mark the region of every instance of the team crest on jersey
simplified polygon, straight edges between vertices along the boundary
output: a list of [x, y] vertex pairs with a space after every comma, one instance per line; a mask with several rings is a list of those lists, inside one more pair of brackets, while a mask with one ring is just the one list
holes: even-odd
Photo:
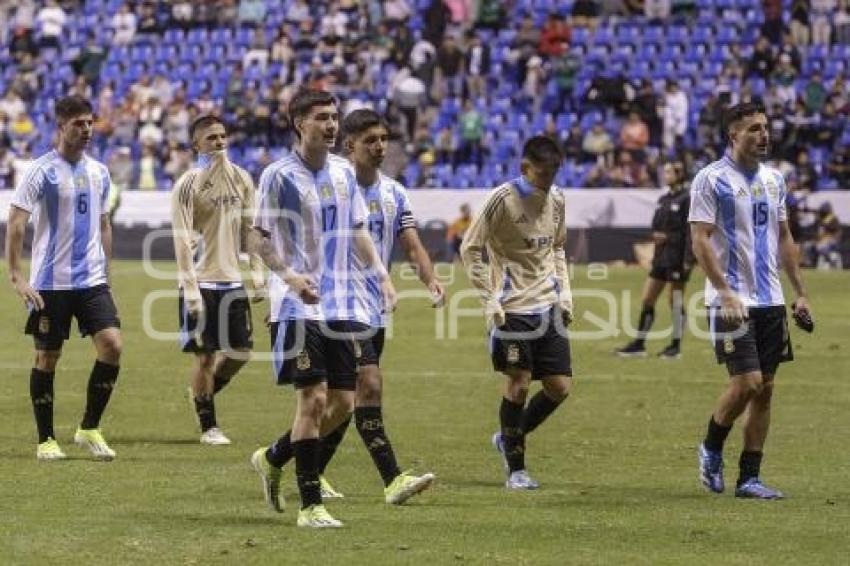
[[340, 200], [348, 200], [348, 195], [347, 186], [344, 180], [337, 179], [334, 183], [335, 190], [337, 195]]
[[723, 339], [723, 349], [725, 354], [731, 354], [735, 352], [735, 345], [733, 339], [731, 335], [726, 334]]
[[310, 357], [306, 350], [301, 350], [296, 358], [296, 366], [298, 370], [302, 371], [310, 369], [311, 365]]
[[47, 334], [50, 329], [50, 322], [48, 316], [40, 316], [38, 323], [38, 330], [40, 334]]
[[327, 200], [331, 198], [332, 196], [332, 189], [330, 185], [326, 184], [325, 184], [321, 186], [320, 190], [320, 194], [322, 199]]
[[81, 187], [85, 186], [87, 181], [86, 177], [84, 173], [79, 173], [81, 174], [76, 175], [74, 181], [77, 187]]
[[380, 206], [379, 202], [374, 200], [370, 200], [369, 203], [369, 211], [371, 214], [375, 214], [379, 212], [380, 210]]
[[516, 344], [509, 344], [507, 348], [506, 358], [507, 364], [515, 364], [519, 362], [520, 356], [519, 346]]
[[395, 202], [390, 198], [385, 198], [384, 201], [384, 205], [387, 215], [391, 217], [395, 215]]
[[764, 192], [762, 185], [759, 181], [756, 181], [751, 187], [750, 189], [753, 196], [757, 197], [761, 197]]

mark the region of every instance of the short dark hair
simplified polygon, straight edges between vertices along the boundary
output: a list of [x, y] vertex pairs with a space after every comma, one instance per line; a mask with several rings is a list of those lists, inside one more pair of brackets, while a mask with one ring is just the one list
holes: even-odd
[[218, 124], [225, 125], [222, 119], [214, 115], [202, 115], [193, 121], [189, 128], [189, 136], [190, 144], [194, 139], [195, 133], [200, 130], [202, 130], [214, 124]]
[[79, 96], [67, 96], [60, 99], [55, 103], [54, 112], [57, 121], [66, 121], [82, 114], [93, 114], [93, 105], [86, 99]]
[[563, 161], [564, 155], [559, 143], [551, 137], [543, 135], [538, 135], [530, 138], [525, 142], [522, 152], [522, 158], [527, 159], [535, 163], [555, 163], [559, 164]]
[[300, 138], [300, 134], [295, 126], [296, 119], [307, 115], [313, 107], [332, 104], [336, 105], [338, 100], [329, 92], [323, 90], [303, 88], [295, 93], [289, 103], [288, 108], [288, 113], [290, 122], [297, 137]]
[[362, 133], [373, 127], [382, 126], [388, 129], [388, 125], [385, 119], [375, 111], [370, 109], [358, 109], [351, 112], [344, 118], [341, 128], [343, 139]]
[[724, 135], [728, 140], [731, 128], [734, 124], [744, 118], [757, 114], [766, 114], [765, 108], [761, 102], [745, 102], [728, 107], [723, 115], [722, 126]]

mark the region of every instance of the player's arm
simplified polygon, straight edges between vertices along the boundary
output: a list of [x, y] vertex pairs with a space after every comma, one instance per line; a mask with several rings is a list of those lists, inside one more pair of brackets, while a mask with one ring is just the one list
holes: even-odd
[[178, 281], [183, 290], [186, 307], [190, 314], [197, 315], [203, 310], [203, 304], [195, 270], [192, 246], [194, 234], [193, 225], [192, 176], [188, 174], [180, 179], [172, 191], [171, 208], [172, 234], [178, 273]]
[[555, 279], [559, 290], [558, 305], [561, 312], [564, 324], [567, 325], [572, 321], [573, 315], [573, 306], [568, 264], [566, 258], [566, 239], [565, 204], [562, 203], [558, 224], [556, 228], [556, 236], [553, 244], [553, 248]]
[[810, 326], [811, 324], [811, 311], [805, 286], [803, 281], [802, 274], [799, 264], [798, 251], [791, 234], [787, 220], [779, 221], [779, 253], [782, 264], [794, 291], [796, 298], [792, 305], [793, 314], [798, 325], [811, 332], [811, 326], [808, 328], [800, 322], [807, 319]]
[[112, 227], [108, 212], [104, 212], [101, 216], [100, 222], [101, 242], [105, 259], [105, 270], [108, 283], [111, 279], [112, 242]]
[[353, 230], [353, 240], [355, 252], [364, 262], [367, 270], [376, 275], [380, 283], [384, 300], [386, 312], [392, 312], [395, 308], [397, 300], [397, 294], [386, 269], [379, 255], [372, 239], [364, 223], [358, 223]]
[[721, 301], [721, 314], [724, 318], [734, 321], [742, 320], [747, 317], [743, 304], [734, 291], [729, 287], [710, 241], [711, 236], [715, 228], [714, 224], [691, 221], [691, 235], [693, 252], [696, 259], [714, 288], [718, 291]]
[[437, 279], [434, 273], [433, 266], [428, 253], [424, 247], [419, 237], [418, 230], [414, 227], [409, 227], [402, 230], [399, 236], [399, 241], [408, 258], [409, 263], [414, 267], [421, 282], [429, 289], [432, 294], [433, 306], [443, 306], [445, 302], [445, 291], [442, 285]]
[[23, 251], [25, 228], [30, 216], [30, 212], [11, 204], [9, 211], [7, 222], [5, 253], [8, 262], [9, 278], [11, 284], [24, 303], [31, 305], [37, 310], [44, 309], [44, 301], [38, 292], [32, 288], [21, 270], [21, 259]]
[[502, 204], [500, 200], [496, 201], [492, 195], [485, 203], [480, 213], [475, 216], [465, 234], [461, 245], [460, 252], [461, 259], [466, 268], [471, 283], [478, 291], [484, 308], [488, 328], [498, 328], [504, 324], [505, 316], [493, 288], [488, 265], [483, 262], [483, 252], [490, 238], [492, 232], [494, 219]]
[[263, 260], [257, 252], [257, 247], [252, 245], [251, 240], [256, 232], [252, 227], [253, 219], [256, 212], [256, 189], [249, 175], [240, 171], [239, 174], [243, 175], [246, 189], [240, 225], [240, 248], [248, 254], [249, 262], [250, 285], [253, 292], [252, 300], [256, 302], [262, 300], [265, 285]]

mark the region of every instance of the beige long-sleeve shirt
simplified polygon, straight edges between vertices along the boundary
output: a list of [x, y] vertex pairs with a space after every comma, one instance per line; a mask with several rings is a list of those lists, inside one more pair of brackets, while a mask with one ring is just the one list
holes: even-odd
[[[171, 205], [173, 237], [178, 268], [179, 284], [188, 300], [200, 298], [199, 287], [206, 283], [238, 283], [242, 281], [239, 263], [240, 251], [248, 251], [248, 236], [251, 230], [255, 207], [256, 189], [249, 174], [229, 161], [223, 152], [201, 157], [197, 165], [182, 175], [173, 188]], [[258, 255], [249, 253], [252, 287], [261, 286], [263, 279], [263, 263]]]
[[[471, 283], [480, 291], [485, 309], [498, 305], [505, 313], [535, 313], [545, 311], [556, 305], [572, 313], [572, 299], [565, 253], [566, 232], [565, 221], [565, 201], [562, 191], [554, 186], [547, 192], [532, 187], [521, 178], [501, 185], [491, 192], [466, 233], [461, 248], [462, 260], [468, 271]], [[484, 262], [483, 252], [486, 248], [489, 265]]]

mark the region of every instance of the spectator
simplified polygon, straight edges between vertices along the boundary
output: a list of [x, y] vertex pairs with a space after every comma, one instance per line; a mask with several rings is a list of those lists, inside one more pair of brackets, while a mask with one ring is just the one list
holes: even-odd
[[9, 50], [11, 55], [15, 62], [20, 63], [26, 55], [33, 57], [37, 56], [39, 52], [38, 47], [33, 38], [33, 30], [22, 27], [16, 27], [12, 36], [12, 39], [9, 45]]
[[31, 33], [34, 27], [36, 16], [35, 16], [37, 7], [34, 0], [17, 0], [15, 3], [15, 12], [13, 22], [12, 22], [15, 29], [22, 29]]
[[236, 0], [220, 0], [218, 6], [216, 18], [217, 25], [220, 27], [232, 27], [238, 19], [238, 8], [236, 4]]
[[112, 41], [114, 45], [122, 46], [131, 44], [136, 33], [137, 27], [137, 17], [130, 9], [129, 5], [125, 3], [121, 5], [115, 14], [112, 19], [112, 25], [114, 32]]
[[471, 98], [477, 98], [486, 94], [486, 80], [490, 72], [490, 50], [489, 46], [483, 43], [478, 35], [474, 32], [469, 32], [468, 39], [469, 43], [466, 50], [465, 63], [468, 93]]
[[240, 25], [256, 28], [261, 26], [264, 22], [266, 15], [266, 4], [265, 0], [239, 0], [239, 5], [237, 17]]
[[835, 147], [836, 143], [839, 139], [844, 128], [844, 124], [842, 118], [838, 115], [832, 102], [826, 101], [820, 114], [817, 132], [813, 141], [815, 145], [828, 149]]
[[576, 0], [572, 9], [572, 19], [574, 27], [588, 27], [594, 31], [598, 22], [599, 10], [599, 3], [595, 0]]
[[97, 87], [102, 67], [108, 56], [108, 51], [98, 44], [94, 34], [90, 34], [85, 47], [78, 56], [73, 65], [75, 72], [86, 80], [88, 84]]
[[687, 130], [689, 113], [689, 105], [687, 96], [675, 81], [668, 79], [666, 85], [663, 115], [663, 146], [666, 152], [677, 151], [682, 145], [684, 136]]
[[437, 164], [452, 164], [456, 162], [456, 153], [459, 148], [451, 128], [444, 126], [437, 133], [434, 151], [434, 156]]
[[833, 38], [835, 44], [850, 45], [850, 0], [838, 0], [838, 6], [833, 18], [834, 31]]
[[814, 166], [810, 162], [808, 151], [800, 150], [797, 155], [795, 166], [798, 185], [800, 189], [811, 192], [815, 189], [817, 176]]
[[[390, 25], [393, 26], [405, 24], [412, 13], [409, 3], [405, 0], [384, 0], [383, 5], [384, 20]], [[442, 4], [442, 0], [435, 0], [433, 4]], [[443, 10], [447, 9], [444, 5]]]
[[158, 72], [151, 83], [152, 95], [156, 97], [163, 106], [168, 106], [172, 101], [174, 97], [174, 86], [163, 73]]
[[193, 7], [193, 19], [195, 27], [202, 27], [210, 29], [214, 26], [217, 18], [217, 4], [216, 0], [196, 0]]
[[426, 86], [420, 79], [413, 75], [408, 67], [402, 67], [395, 75], [390, 86], [391, 98], [405, 118], [406, 126], [406, 140], [413, 140], [416, 130], [419, 110], [425, 101], [426, 93]]
[[458, 162], [463, 164], [474, 162], [480, 170], [482, 166], [483, 160], [482, 140], [484, 136], [484, 120], [481, 114], [475, 107], [471, 100], [467, 99], [464, 103], [463, 111], [459, 118], [460, 128], [460, 142], [458, 150]]
[[422, 32], [422, 37], [434, 45], [441, 45], [449, 19], [448, 9], [442, 0], [432, 0], [431, 4], [426, 10], [424, 16], [424, 28]]
[[782, 36], [785, 32], [785, 26], [783, 18], [782, 0], [762, 0], [762, 8], [764, 19], [761, 29], [762, 34], [769, 40], [771, 44], [777, 45], [781, 42]]
[[822, 110], [826, 100], [827, 92], [819, 72], [815, 72], [805, 87], [803, 95], [807, 110], [811, 113], [817, 113]]
[[322, 16], [320, 27], [320, 32], [321, 36], [329, 36], [344, 37], [346, 33], [346, 29], [348, 21], [346, 14], [340, 11], [337, 2], [331, 2], [326, 13]]
[[18, 112], [10, 122], [8, 126], [8, 135], [12, 142], [12, 146], [16, 148], [22, 148], [28, 146], [36, 134], [35, 126], [32, 120], [26, 112]]
[[644, 0], [644, 13], [646, 18], [651, 21], [660, 22], [667, 20], [671, 13], [671, 0]]
[[85, 77], [81, 76], [78, 76], [71, 87], [68, 92], [68, 96], [78, 96], [87, 100], [92, 98], [93, 93], [92, 88], [88, 83]]
[[579, 162], [582, 158], [583, 149], [582, 144], [583, 133], [580, 124], [574, 122], [571, 126], [568, 132], [562, 142], [562, 147], [566, 161]]
[[581, 60], [578, 55], [574, 50], [567, 50], [563, 54], [551, 60], [552, 76], [558, 89], [558, 108], [564, 110], [572, 108], [572, 102], [574, 95], [574, 89], [577, 77], [581, 68]]
[[641, 120], [640, 116], [636, 111], [632, 111], [622, 126], [620, 134], [620, 143], [622, 148], [632, 153], [633, 156], [642, 161], [645, 149], [649, 143], [649, 129], [645, 122]]
[[590, 130], [585, 133], [582, 143], [583, 157], [583, 161], [587, 162], [593, 161], [604, 166], [610, 159], [611, 152], [614, 150], [614, 144], [610, 134], [605, 130], [603, 121], [597, 121]]
[[646, 123], [649, 129], [650, 137], [650, 145], [654, 147], [660, 147], [661, 143], [662, 129], [662, 124], [659, 112], [660, 103], [659, 98], [654, 89], [652, 81], [644, 78], [641, 82], [632, 104], [633, 109], [640, 115], [642, 121]]
[[464, 70], [463, 65], [464, 59], [464, 55], [454, 38], [450, 36], [446, 36], [437, 53], [437, 75], [435, 88], [436, 94], [435, 99], [440, 100], [446, 96], [460, 96], [462, 92]]
[[253, 31], [252, 40], [249, 48], [246, 52], [243, 58], [242, 64], [244, 68], [250, 70], [251, 66], [256, 66], [260, 73], [265, 73], [270, 55], [267, 45], [264, 28], [259, 27]]
[[67, 21], [67, 17], [64, 11], [55, 0], [46, 0], [45, 4], [37, 13], [36, 20], [41, 29], [40, 47], [61, 49], [60, 40], [64, 27]]
[[545, 90], [547, 82], [546, 72], [541, 57], [537, 55], [533, 55], [528, 61], [522, 91], [527, 100], [531, 102], [532, 114], [539, 114], [541, 110]]
[[809, 0], [792, 0], [790, 8], [790, 31], [796, 44], [802, 46], [808, 45], [810, 38]]
[[6, 91], [3, 98], [0, 101], [0, 112], [7, 117], [13, 117], [26, 112], [26, 107], [24, 102], [14, 89], [10, 87]]
[[505, 10], [502, 4], [501, 0], [479, 0], [475, 27], [495, 31], [503, 28], [506, 15]]
[[793, 65], [791, 56], [787, 53], [783, 53], [780, 57], [779, 61], [779, 65], [774, 71], [772, 79], [775, 86], [777, 95], [784, 106], [788, 106], [794, 103], [797, 97], [796, 84], [798, 72]]
[[472, 214], [470, 205], [465, 203], [460, 206], [460, 216], [449, 225], [446, 235], [446, 242], [449, 261], [459, 260], [460, 248], [464, 235], [471, 225], [472, 219]]
[[15, 188], [15, 170], [14, 166], [15, 156], [4, 143], [0, 143], [0, 190], [11, 190]]
[[752, 55], [747, 65], [746, 78], [754, 76], [767, 80], [773, 71], [774, 67], [774, 57], [770, 43], [765, 36], [758, 37], [758, 39]]
[[171, 26], [183, 29], [184, 31], [189, 29], [194, 26], [195, 23], [193, 17], [193, 6], [191, 2], [187, 0], [176, 0], [171, 7]]
[[113, 184], [117, 186], [121, 192], [130, 189], [133, 175], [133, 169], [134, 167], [130, 147], [126, 146], [119, 146], [113, 153], [108, 161], [107, 166]]
[[137, 165], [137, 171], [135, 176], [137, 180], [136, 185], [138, 190], [147, 191], [154, 191], [158, 189], [159, 169], [159, 161], [152, 145], [142, 145], [142, 153]]
[[645, 165], [634, 159], [629, 151], [620, 151], [614, 166], [609, 173], [608, 176], [611, 186], [628, 188], [647, 187], [651, 185]]
[[837, 188], [841, 190], [850, 190], [850, 146], [844, 145], [835, 148], [826, 167], [828, 173], [837, 183]]
[[834, 16], [836, 8], [836, 0], [811, 0], [811, 30], [812, 44], [829, 45], [832, 31], [832, 24], [831, 19]]
[[547, 18], [541, 31], [538, 50], [541, 55], [549, 57], [559, 57], [568, 50], [571, 36], [571, 32], [570, 27], [564, 18], [557, 13], [551, 13]]
[[138, 4], [138, 19], [137, 34], [145, 36], [150, 40], [155, 39], [151, 36], [159, 35], [161, 31], [159, 23], [156, 16], [155, 9], [153, 6], [147, 3]]
[[787, 32], [783, 37], [783, 41], [777, 53], [777, 62], [781, 59], [783, 55], [788, 55], [790, 58], [791, 64], [795, 70], [799, 73], [802, 65], [802, 57], [792, 34]]

